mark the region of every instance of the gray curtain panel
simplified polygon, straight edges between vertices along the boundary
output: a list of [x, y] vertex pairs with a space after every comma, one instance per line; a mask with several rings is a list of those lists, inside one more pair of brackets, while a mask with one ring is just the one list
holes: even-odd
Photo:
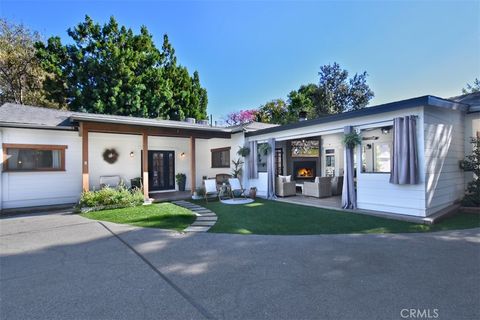
[[267, 164], [268, 184], [267, 197], [268, 199], [272, 199], [276, 198], [275, 191], [275, 138], [271, 138], [267, 140], [270, 146], [271, 150], [267, 157]]
[[[357, 209], [356, 192], [354, 184], [354, 148], [347, 148], [345, 145], [344, 150], [344, 159], [345, 157], [344, 166], [344, 179], [342, 193], [342, 208], [347, 209]], [[344, 133], [347, 134], [353, 131], [353, 127], [347, 125], [344, 129]]]
[[250, 141], [249, 143], [250, 153], [248, 157], [248, 177], [251, 179], [258, 179], [257, 157], [257, 141]]
[[406, 116], [404, 117], [399, 117], [394, 119], [393, 136], [393, 154], [391, 164], [390, 184], [415, 184], [419, 183], [417, 142], [416, 131], [416, 116]]

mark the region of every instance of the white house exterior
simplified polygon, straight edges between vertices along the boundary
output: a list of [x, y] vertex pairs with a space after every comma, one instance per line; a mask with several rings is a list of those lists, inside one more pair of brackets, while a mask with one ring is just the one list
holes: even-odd
[[[262, 143], [273, 137], [284, 175], [291, 175], [295, 161], [291, 156], [290, 147], [292, 141], [302, 139], [317, 139], [320, 145], [314, 171], [317, 176], [342, 176], [344, 169], [344, 148], [342, 142], [344, 127], [349, 126], [362, 133], [366, 144], [355, 149], [357, 208], [421, 217], [426, 217], [453, 204], [463, 196], [466, 183], [473, 177], [459, 169], [459, 163], [471, 149], [468, 139], [480, 133], [480, 97], [476, 95], [466, 102], [464, 96], [451, 100], [427, 96], [371, 107], [358, 111], [276, 127], [254, 124], [250, 126], [214, 127], [203, 124], [68, 112], [6, 103], [0, 109], [0, 137], [3, 159], [0, 188], [0, 209], [75, 203], [83, 190], [100, 188], [101, 176], [119, 176], [128, 186], [133, 178], [142, 177], [146, 186], [145, 193], [170, 191], [179, 187], [162, 178], [167, 185], [158, 190], [152, 190], [151, 179], [167, 170], [170, 174], [185, 173], [187, 177], [187, 189], [192, 191], [201, 186], [203, 178], [231, 172], [231, 160], [238, 159], [237, 150], [251, 141]], [[419, 184], [401, 185], [389, 183], [390, 172], [370, 172], [374, 166], [385, 167], [388, 162], [383, 151], [391, 149], [390, 128], [395, 117], [417, 116], [417, 141], [419, 176]], [[53, 170], [26, 165], [25, 155], [33, 154], [30, 150], [48, 150], [49, 164], [55, 166]], [[259, 172], [256, 180], [244, 175], [242, 184], [247, 188], [257, 186], [259, 196], [267, 194], [267, 172]], [[156, 152], [166, 166], [153, 173], [150, 161]], [[116, 162], [110, 163], [104, 160], [102, 153], [113, 148], [118, 155]], [[24, 150], [24, 163], [20, 164], [19, 150]], [[221, 161], [223, 166], [214, 165], [214, 161]], [[217, 160], [212, 153], [222, 153]]]

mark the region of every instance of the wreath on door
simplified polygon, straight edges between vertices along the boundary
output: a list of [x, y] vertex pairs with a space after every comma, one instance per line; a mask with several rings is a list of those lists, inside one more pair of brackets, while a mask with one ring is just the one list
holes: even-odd
[[111, 164], [115, 163], [118, 159], [119, 154], [118, 153], [114, 148], [110, 149], [106, 149], [103, 154], [103, 158], [107, 163]]

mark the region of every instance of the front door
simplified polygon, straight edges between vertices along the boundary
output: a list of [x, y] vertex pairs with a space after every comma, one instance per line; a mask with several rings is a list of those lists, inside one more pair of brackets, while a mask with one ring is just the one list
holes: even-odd
[[174, 164], [175, 156], [174, 151], [155, 151], [149, 150], [148, 153], [149, 182], [149, 191], [170, 190], [175, 189], [175, 179], [174, 175], [175, 171]]

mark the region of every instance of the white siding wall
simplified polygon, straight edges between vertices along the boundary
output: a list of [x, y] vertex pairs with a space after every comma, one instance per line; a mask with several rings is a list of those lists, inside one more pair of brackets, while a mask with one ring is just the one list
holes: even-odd
[[[109, 133], [89, 133], [89, 184], [91, 190], [99, 189], [100, 185], [100, 176], [119, 175], [128, 187], [130, 185], [130, 179], [141, 176], [141, 158], [142, 136], [138, 135], [108, 134]], [[118, 159], [115, 163], [111, 164], [107, 162], [103, 159], [103, 154], [106, 149], [113, 149], [119, 154]], [[132, 151], [134, 152], [134, 157], [129, 157]]]
[[463, 159], [465, 154], [465, 136], [464, 127], [465, 121], [463, 112], [427, 107], [425, 110], [425, 162], [426, 168], [425, 179], [427, 216], [452, 204], [463, 196], [464, 192], [464, 173], [459, 167], [459, 161]]
[[[233, 166], [231, 162], [232, 160], [236, 160], [240, 157], [237, 154], [239, 147], [244, 145], [244, 136], [243, 131], [232, 135], [231, 139], [223, 139], [219, 138], [207, 139], [198, 139], [196, 142], [196, 186], [198, 187], [202, 186], [202, 177], [206, 176], [209, 178], [214, 178], [218, 174], [224, 173], [231, 174]], [[230, 168], [212, 168], [211, 159], [211, 149], [222, 148], [224, 147], [231, 147], [230, 154]]]
[[[425, 163], [424, 156], [424, 127], [423, 122], [424, 120], [423, 107], [402, 110], [390, 115], [384, 114], [378, 115], [379, 119], [392, 121], [394, 117], [400, 117], [410, 115], [417, 115], [417, 141], [418, 159], [420, 182], [416, 185], [398, 185], [389, 183], [390, 173], [361, 173], [361, 165], [357, 165], [357, 204], [360, 209], [383, 211], [400, 214], [416, 216], [425, 216], [425, 192], [424, 175], [425, 171], [424, 167]], [[356, 158], [361, 160], [361, 148], [357, 148]], [[373, 127], [381, 127], [378, 125], [373, 125]]]
[[5, 209], [11, 208], [59, 204], [73, 203], [78, 201], [82, 186], [81, 161], [81, 139], [77, 132], [73, 132], [46, 130], [18, 129], [11, 128], [1, 128], [3, 143], [30, 144], [67, 145], [65, 160], [66, 171], [62, 172], [2, 172], [1, 177], [2, 208]]

